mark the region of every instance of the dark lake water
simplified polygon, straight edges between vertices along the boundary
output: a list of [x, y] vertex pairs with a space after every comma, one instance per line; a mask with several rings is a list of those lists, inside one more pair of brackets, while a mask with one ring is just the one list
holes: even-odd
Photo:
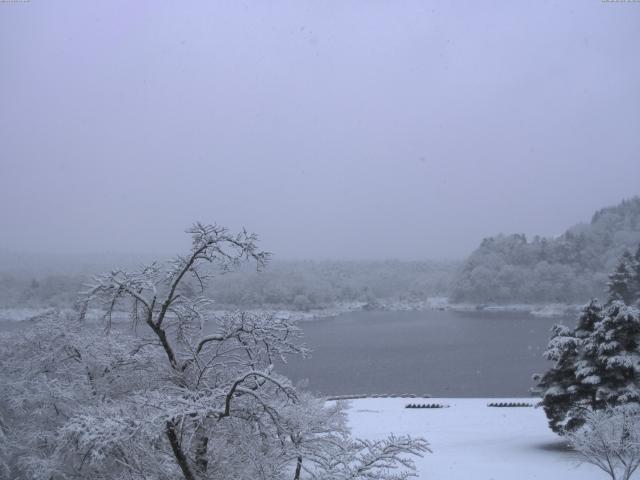
[[302, 324], [305, 334], [305, 341], [313, 350], [312, 357], [305, 360], [293, 359], [280, 371], [294, 380], [309, 379], [308, 388], [312, 391], [329, 395], [383, 393], [401, 393], [428, 394], [435, 396], [526, 396], [533, 385], [532, 374], [545, 371], [549, 364], [542, 357], [552, 325], [556, 323], [574, 324], [574, 318], [537, 318], [528, 314], [518, 313], [426, 311], [422, 312], [356, 312]]
[[[291, 358], [288, 364], [276, 368], [295, 382], [308, 379], [308, 390], [325, 395], [374, 394], [408, 394], [458, 397], [527, 396], [532, 385], [531, 374], [544, 372], [550, 365], [541, 357], [548, 341], [551, 326], [556, 323], [575, 324], [575, 318], [539, 318], [522, 313], [434, 311], [417, 312], [352, 312], [332, 318], [303, 322], [304, 341], [312, 350], [312, 357], [305, 359]], [[0, 330], [22, 329], [21, 322], [0, 322]]]

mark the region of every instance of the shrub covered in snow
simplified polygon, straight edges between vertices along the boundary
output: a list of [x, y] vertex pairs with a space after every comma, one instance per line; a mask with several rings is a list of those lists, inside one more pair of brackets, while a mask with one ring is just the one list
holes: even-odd
[[596, 466], [609, 475], [612, 480], [629, 480], [640, 465], [640, 408], [636, 405], [623, 405], [616, 407], [609, 407], [603, 410], [590, 412], [586, 415], [584, 425], [576, 431], [569, 434], [568, 438], [572, 446], [580, 455], [582, 461]]

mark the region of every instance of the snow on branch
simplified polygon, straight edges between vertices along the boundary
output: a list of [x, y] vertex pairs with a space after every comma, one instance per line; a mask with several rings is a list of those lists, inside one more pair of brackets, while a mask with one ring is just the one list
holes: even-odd
[[411, 457], [415, 456], [422, 457], [426, 452], [431, 452], [428, 442], [421, 438], [413, 438], [409, 436], [399, 436], [391, 435], [384, 439], [375, 441], [359, 439], [350, 440], [340, 448], [325, 458], [325, 462], [320, 464], [320, 473], [311, 475], [314, 480], [403, 480], [415, 476], [415, 464]]
[[585, 425], [575, 432], [570, 433], [568, 437], [571, 444], [579, 454], [582, 462], [594, 465], [609, 475], [612, 480], [629, 480], [640, 465], [640, 410], [637, 404], [627, 404], [591, 412], [587, 415]]
[[[24, 478], [160, 479], [255, 478], [274, 480], [283, 478], [329, 480], [404, 480], [416, 470], [412, 458], [430, 451], [426, 440], [401, 436], [375, 441], [353, 439], [349, 436], [344, 403], [328, 404], [294, 388], [289, 379], [277, 374], [272, 366], [292, 355], [307, 356], [308, 350], [301, 340], [302, 332], [293, 320], [272, 315], [237, 312], [215, 315], [206, 294], [207, 279], [216, 271], [225, 273], [245, 261], [255, 262], [258, 269], [264, 267], [270, 255], [257, 249], [257, 237], [244, 231], [233, 235], [224, 227], [195, 223], [188, 231], [192, 238], [191, 250], [163, 265], [154, 263], [131, 270], [119, 269], [95, 277], [85, 293], [79, 319], [52, 313], [19, 342], [11, 343], [6, 353], [0, 350], [10, 380], [0, 392], [0, 413], [7, 409], [14, 444], [5, 448], [0, 434], [0, 477], [7, 470], [25, 472]], [[105, 336], [82, 321], [88, 304], [94, 302], [104, 307], [107, 327], [111, 325], [112, 314], [124, 305], [129, 310], [134, 327], [139, 323], [145, 327], [132, 333], [115, 329]], [[18, 457], [23, 466], [11, 460]]]

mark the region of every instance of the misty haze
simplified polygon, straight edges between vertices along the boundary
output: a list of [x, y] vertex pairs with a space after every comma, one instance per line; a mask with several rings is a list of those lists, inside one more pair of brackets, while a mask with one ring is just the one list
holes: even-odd
[[170, 2], [0, 0], [0, 480], [390, 480], [635, 479], [640, 459], [640, 0], [588, 0], [557, 2], [382, 1]]

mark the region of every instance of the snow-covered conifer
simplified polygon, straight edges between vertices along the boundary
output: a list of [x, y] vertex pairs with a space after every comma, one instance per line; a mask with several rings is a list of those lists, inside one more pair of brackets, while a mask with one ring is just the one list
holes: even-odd
[[640, 306], [640, 243], [633, 257], [632, 269], [632, 281], [631, 286], [633, 300], [636, 306]]
[[625, 251], [622, 256], [614, 272], [609, 275], [608, 289], [609, 301], [621, 301], [630, 306], [636, 300], [634, 297], [635, 281], [634, 274], [636, 270], [634, 266], [635, 261], [634, 257], [629, 251]]
[[640, 403], [640, 392], [639, 388], [640, 378], [640, 311], [634, 307], [630, 307], [619, 301], [615, 301], [606, 307], [602, 320], [596, 323], [593, 334], [586, 338], [582, 348], [583, 354], [593, 352], [596, 357], [597, 378], [592, 382], [597, 388], [595, 394], [595, 403], [599, 406], [632, 403]]
[[538, 386], [542, 389], [542, 405], [549, 420], [550, 426], [557, 433], [573, 431], [582, 426], [589, 411], [603, 409], [610, 406], [632, 403], [640, 405], [640, 352], [638, 348], [640, 341], [640, 310], [615, 300], [602, 308], [595, 300], [584, 308], [575, 330], [561, 325], [555, 325], [546, 353], [546, 358], [555, 362], [554, 366], [542, 376]]
[[572, 417], [567, 414], [576, 401], [577, 385], [575, 366], [578, 350], [579, 341], [571, 330], [565, 326], [555, 325], [552, 330], [552, 335], [545, 355], [546, 359], [554, 362], [554, 366], [549, 369], [542, 377], [538, 385], [542, 390], [542, 405], [548, 418], [551, 429], [556, 432], [560, 433], [566, 428], [568, 423], [572, 423]]

